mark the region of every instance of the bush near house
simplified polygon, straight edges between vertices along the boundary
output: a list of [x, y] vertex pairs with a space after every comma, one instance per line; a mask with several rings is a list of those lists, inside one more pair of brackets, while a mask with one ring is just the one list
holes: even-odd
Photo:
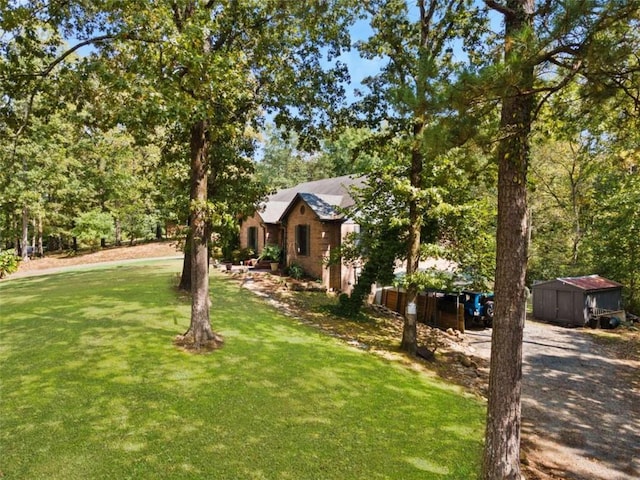
[[17, 271], [19, 264], [19, 257], [17, 257], [15, 250], [11, 249], [12, 250], [5, 250], [0, 252], [0, 278], [3, 278], [8, 275]]

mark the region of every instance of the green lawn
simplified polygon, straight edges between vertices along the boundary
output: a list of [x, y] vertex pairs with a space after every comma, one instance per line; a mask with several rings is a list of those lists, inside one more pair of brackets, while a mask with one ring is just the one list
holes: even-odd
[[0, 475], [3, 479], [294, 479], [475, 479], [480, 467], [484, 418], [483, 404], [432, 378], [352, 348], [282, 315], [224, 277], [212, 275], [212, 324], [225, 337], [225, 348], [207, 355], [190, 355], [173, 348], [172, 339], [188, 327], [189, 307], [172, 288], [180, 261], [133, 264], [0, 282]]

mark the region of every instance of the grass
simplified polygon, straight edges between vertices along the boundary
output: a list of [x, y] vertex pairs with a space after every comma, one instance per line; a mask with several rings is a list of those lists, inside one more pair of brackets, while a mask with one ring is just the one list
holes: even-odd
[[484, 405], [434, 378], [356, 350], [284, 316], [223, 277], [212, 276], [212, 324], [225, 338], [225, 348], [207, 355], [189, 355], [173, 347], [172, 338], [188, 327], [189, 306], [171, 289], [180, 261], [127, 265], [6, 281], [0, 285], [0, 476], [6, 479], [306, 479], [476, 479], [481, 459]]

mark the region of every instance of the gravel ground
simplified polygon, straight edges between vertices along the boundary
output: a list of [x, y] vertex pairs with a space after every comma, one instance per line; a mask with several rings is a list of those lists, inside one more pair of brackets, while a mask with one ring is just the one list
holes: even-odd
[[[523, 359], [522, 434], [528, 457], [533, 463], [531, 470], [536, 471], [535, 464], [541, 467], [540, 478], [595, 480], [627, 480], [640, 478], [640, 361], [617, 359], [613, 349], [596, 341], [592, 335], [580, 329], [571, 329], [527, 320], [524, 331]], [[491, 344], [490, 340], [491, 330], [472, 330], [465, 333], [465, 340], [479, 357], [489, 359]]]

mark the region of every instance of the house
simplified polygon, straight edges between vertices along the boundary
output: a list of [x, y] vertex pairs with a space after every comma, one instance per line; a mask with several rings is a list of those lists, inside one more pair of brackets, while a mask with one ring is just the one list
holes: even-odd
[[533, 314], [535, 318], [564, 325], [572, 325], [583, 326], [589, 322], [589, 317], [596, 309], [603, 310], [618, 311], [622, 310], [622, 285], [618, 283], [596, 275], [589, 276], [557, 278], [553, 280], [535, 283], [532, 288], [533, 294]]
[[269, 196], [263, 207], [241, 223], [240, 248], [248, 248], [260, 253], [266, 244], [276, 244], [282, 248], [283, 254], [281, 261], [285, 266], [296, 264], [302, 267], [308, 276], [319, 279], [325, 288], [336, 291], [350, 292], [356, 279], [356, 273], [353, 266], [340, 262], [335, 265], [326, 265], [331, 253], [339, 247], [347, 234], [359, 231], [359, 226], [342, 213], [342, 209], [352, 206], [354, 202], [349, 191], [351, 187], [364, 185], [364, 177], [342, 176], [340, 177], [306, 182], [291, 188], [281, 190]]

